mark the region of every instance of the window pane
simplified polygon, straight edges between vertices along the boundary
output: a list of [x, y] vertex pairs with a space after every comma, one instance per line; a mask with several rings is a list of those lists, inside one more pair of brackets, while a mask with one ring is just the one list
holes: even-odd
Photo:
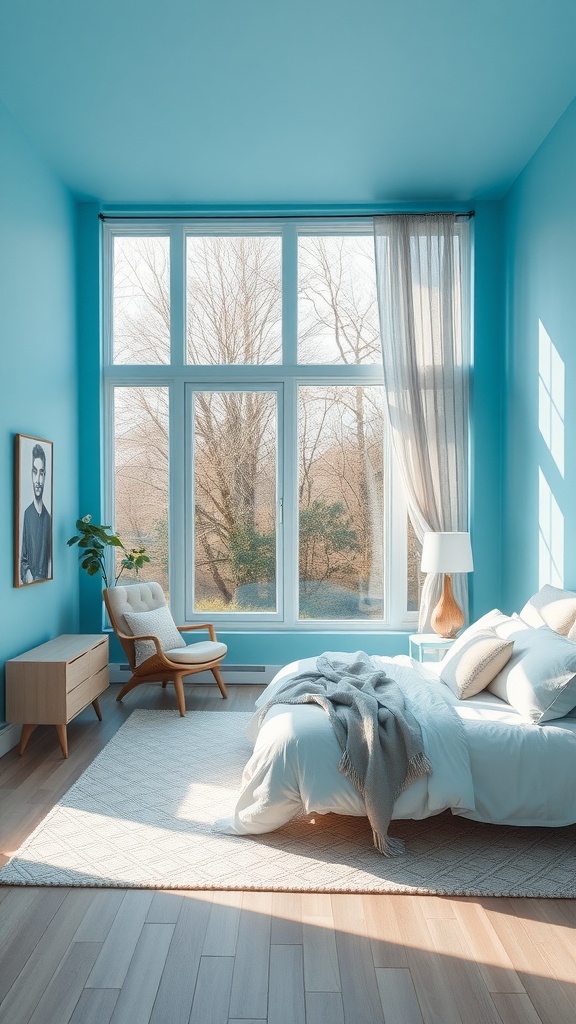
[[261, 391], [203, 391], [194, 395], [194, 461], [195, 611], [236, 612], [275, 612], [277, 608], [276, 583], [276, 393]]
[[[169, 466], [168, 423], [168, 389], [164, 387], [117, 387], [114, 391], [115, 511], [115, 528], [127, 549], [144, 546], [151, 560], [138, 574], [138, 579], [158, 581], [168, 595], [168, 547], [169, 525], [168, 474]], [[120, 571], [121, 553], [117, 553], [116, 574]], [[125, 571], [120, 578], [129, 582], [133, 577]]]
[[354, 365], [381, 362], [381, 356], [375, 275], [374, 242], [371, 236], [299, 236], [298, 248], [299, 281], [298, 294], [298, 361], [302, 363], [321, 363]]
[[281, 362], [282, 327], [281, 322], [281, 237], [229, 236], [209, 237], [187, 236], [187, 358], [189, 363], [204, 364], [268, 364]]
[[383, 520], [384, 499], [382, 391], [379, 387], [307, 386], [299, 388], [299, 618], [304, 619], [381, 619], [384, 615], [384, 565]]
[[169, 237], [156, 237], [129, 236], [114, 238], [113, 347], [113, 362], [124, 364], [161, 364], [170, 362], [169, 247]]

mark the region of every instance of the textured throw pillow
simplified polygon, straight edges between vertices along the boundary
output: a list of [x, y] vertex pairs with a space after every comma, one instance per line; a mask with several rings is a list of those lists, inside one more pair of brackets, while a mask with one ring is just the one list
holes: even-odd
[[576, 631], [576, 593], [554, 587], [550, 585], [544, 585], [539, 592], [533, 595], [521, 610], [520, 615], [525, 622], [534, 627], [539, 627], [544, 624], [563, 636], [567, 636]]
[[[187, 646], [178, 630], [167, 606], [162, 606], [156, 609], [142, 612], [124, 612], [124, 618], [133, 636], [152, 635], [157, 637], [163, 650], [167, 650]], [[136, 641], [135, 646], [135, 662], [137, 667], [144, 661], [156, 654], [156, 647], [152, 641]]]
[[514, 650], [507, 664], [488, 686], [490, 691], [511, 705], [522, 715], [538, 725], [564, 716], [576, 706], [576, 643], [558, 634], [547, 626], [542, 626], [536, 629], [529, 627], [516, 633], [514, 637]]
[[504, 667], [511, 657], [514, 646], [514, 640], [501, 639], [493, 629], [482, 629], [469, 636], [465, 634], [458, 638], [443, 660], [440, 677], [460, 699], [465, 699], [478, 693], [485, 688]]

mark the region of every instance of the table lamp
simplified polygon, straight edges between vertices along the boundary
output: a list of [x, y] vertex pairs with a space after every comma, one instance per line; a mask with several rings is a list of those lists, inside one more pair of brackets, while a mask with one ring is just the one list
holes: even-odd
[[426, 573], [440, 573], [444, 575], [442, 595], [431, 616], [431, 627], [441, 637], [454, 638], [464, 623], [464, 615], [453, 595], [451, 577], [453, 573], [467, 573], [473, 570], [473, 561], [469, 533], [461, 532], [428, 532], [424, 534], [422, 550], [421, 570]]

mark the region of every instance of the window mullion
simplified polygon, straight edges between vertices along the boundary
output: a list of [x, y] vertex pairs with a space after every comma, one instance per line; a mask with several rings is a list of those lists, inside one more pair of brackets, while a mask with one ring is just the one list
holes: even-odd
[[298, 620], [299, 567], [298, 546], [298, 441], [297, 406], [298, 385], [296, 380], [290, 379], [285, 382], [284, 391], [284, 425], [281, 443], [283, 447], [284, 465], [284, 486], [283, 490], [284, 524], [283, 530], [284, 542], [284, 620], [286, 625], [294, 626]]
[[297, 365], [298, 333], [298, 313], [297, 306], [298, 284], [298, 234], [296, 224], [288, 223], [283, 226], [282, 243], [282, 343], [283, 357], [282, 361], [284, 366], [293, 366]]
[[[188, 420], [185, 409], [185, 383], [181, 378], [172, 383], [170, 390], [169, 423], [169, 452], [171, 468], [169, 486], [169, 562], [170, 602], [176, 622], [185, 622], [185, 593], [186, 565], [184, 559], [186, 532], [186, 507], [188, 488], [186, 449], [186, 436]], [[181, 467], [185, 467], [185, 471], [181, 472]]]
[[185, 263], [185, 234], [181, 225], [173, 225], [170, 231], [170, 334], [171, 366], [182, 366], [186, 361], [186, 286]]

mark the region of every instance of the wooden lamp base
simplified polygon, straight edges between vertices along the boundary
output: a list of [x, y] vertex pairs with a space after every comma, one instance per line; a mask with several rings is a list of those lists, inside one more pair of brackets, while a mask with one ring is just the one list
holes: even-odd
[[441, 597], [431, 616], [431, 627], [439, 635], [446, 638], [454, 638], [464, 623], [464, 615], [453, 595], [451, 579], [450, 574], [444, 574], [443, 589]]

